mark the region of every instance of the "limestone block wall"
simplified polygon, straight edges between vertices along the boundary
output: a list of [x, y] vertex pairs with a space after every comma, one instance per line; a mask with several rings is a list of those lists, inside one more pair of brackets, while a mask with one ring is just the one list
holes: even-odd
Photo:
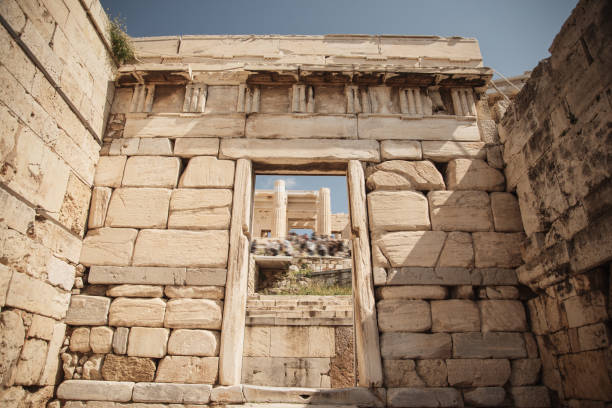
[[247, 318], [245, 332], [245, 343], [242, 372], [242, 383], [269, 386], [329, 388], [338, 388], [353, 387], [355, 383], [353, 324], [352, 300], [350, 296], [272, 296], [257, 295], [249, 297], [247, 304]]
[[378, 320], [385, 386], [388, 390], [388, 400], [392, 406], [403, 406], [419, 393], [462, 402], [469, 406], [496, 406], [506, 404], [517, 406], [547, 406], [549, 402], [547, 389], [538, 385], [541, 364], [533, 336], [530, 332], [514, 268], [521, 265], [520, 247], [524, 237], [517, 199], [513, 194], [505, 192], [505, 180], [502, 172], [485, 161], [485, 143], [446, 142], [446, 155], [437, 150], [432, 153], [428, 142], [423, 141], [414, 160], [389, 160], [367, 167], [366, 176], [367, 194]]
[[106, 32], [106, 17], [98, 1], [36, 1], [7, 0], [0, 3], [0, 153], [0, 354], [0, 406], [45, 406], [61, 376], [60, 350], [63, 346], [66, 327], [64, 320], [73, 288], [82, 283], [79, 277], [84, 268], [79, 261], [98, 153], [108, 111], [113, 98], [115, 65], [109, 56]]
[[612, 249], [611, 140], [610, 136], [611, 112], [610, 86], [612, 78], [609, 68], [612, 61], [610, 42], [612, 7], [607, 1], [580, 1], [550, 47], [551, 57], [541, 61], [500, 122], [500, 135], [504, 145], [504, 158], [509, 191], [516, 189], [527, 239], [521, 251], [525, 265], [517, 269], [519, 281], [533, 289], [538, 295], [528, 302], [531, 323], [543, 362], [543, 383], [552, 390], [559, 403], [571, 406], [601, 406], [612, 398], [609, 344], [610, 340], [610, 285]]

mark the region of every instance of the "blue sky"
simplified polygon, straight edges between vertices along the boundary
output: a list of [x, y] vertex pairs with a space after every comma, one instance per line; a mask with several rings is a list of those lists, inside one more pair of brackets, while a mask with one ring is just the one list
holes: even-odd
[[576, 0], [404, 0], [271, 0], [101, 0], [103, 7], [113, 16], [120, 15], [126, 19], [128, 33], [132, 36], [152, 36], [190, 34], [327, 34], [332, 33], [430, 35], [474, 37], [478, 39], [485, 64], [508, 76], [518, 75], [533, 68], [539, 60], [548, 56], [548, 47], [577, 2]]

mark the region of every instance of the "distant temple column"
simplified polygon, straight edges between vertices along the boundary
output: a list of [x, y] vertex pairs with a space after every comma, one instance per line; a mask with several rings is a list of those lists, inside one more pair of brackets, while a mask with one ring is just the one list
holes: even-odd
[[287, 197], [284, 180], [276, 180], [274, 184], [274, 196], [272, 224], [272, 229], [271, 234], [273, 238], [282, 238], [286, 237], [287, 231]]
[[318, 214], [317, 217], [317, 235], [330, 236], [331, 234], [331, 209], [330, 188], [321, 188], [319, 191]]

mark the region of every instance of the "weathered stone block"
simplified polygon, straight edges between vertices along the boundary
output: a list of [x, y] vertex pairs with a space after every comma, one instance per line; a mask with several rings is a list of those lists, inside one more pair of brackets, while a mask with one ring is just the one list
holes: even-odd
[[426, 359], [424, 360], [417, 360], [417, 372], [420, 377], [428, 387], [440, 387], [448, 385], [447, 378], [447, 369], [445, 360], [441, 359]]
[[488, 231], [492, 229], [492, 225], [489, 196], [486, 192], [472, 191], [433, 191], [428, 193], [428, 197], [431, 215], [432, 227], [435, 230], [452, 231]]
[[240, 404], [245, 402], [245, 398], [242, 389], [242, 385], [234, 385], [230, 386], [218, 386], [212, 389], [210, 400], [214, 402], [223, 403], [236, 403]]
[[352, 115], [315, 115], [275, 114], [252, 114], [248, 116], [245, 132], [247, 138], [257, 138], [302, 139], [306, 138], [321, 139], [335, 138], [344, 139], [357, 139], [357, 119]]
[[180, 179], [179, 187], [184, 188], [188, 187], [205, 188], [232, 188], [234, 181], [234, 173], [235, 165], [234, 161], [228, 160], [219, 160], [215, 157], [211, 156], [198, 156], [190, 159], [188, 164]]
[[136, 326], [155, 327], [163, 327], [164, 315], [166, 308], [166, 304], [163, 300], [159, 299], [117, 298], [111, 303], [109, 314], [109, 324], [112, 326], [121, 326], [132, 327]]
[[91, 266], [88, 279], [89, 283], [96, 284], [130, 284], [130, 286], [142, 284], [145, 285], [176, 285], [185, 283], [186, 277], [186, 269], [178, 267], [177, 268], [165, 267], [128, 267], [106, 266]]
[[[612, 381], [608, 373], [609, 358], [604, 350], [597, 350], [564, 355], [559, 357], [559, 369], [564, 392], [566, 398], [587, 399], [604, 401], [608, 401], [612, 400]], [[527, 392], [532, 388], [537, 387], [520, 387], [526, 389], [521, 392]], [[543, 375], [546, 379], [546, 365], [544, 365], [544, 371]], [[544, 364], [547, 360], [543, 360]]]
[[521, 301], [507, 300], [484, 300], [478, 302], [482, 319], [482, 332], [493, 331], [526, 331], [527, 327], [525, 310]]
[[82, 327], [74, 329], [70, 337], [70, 342], [69, 347], [70, 351], [75, 352], [89, 353], [91, 350], [89, 342], [90, 338], [90, 328]]
[[38, 384], [45, 363], [48, 346], [46, 341], [38, 339], [27, 339], [21, 351], [16, 367], [14, 380], [15, 384], [20, 385], [29, 386]]
[[[254, 400], [269, 400], [297, 401], [296, 396], [292, 393], [288, 396], [286, 387], [293, 387], [297, 386], [317, 388], [330, 388], [330, 358], [304, 358], [278, 357], [274, 358], [266, 357], [243, 357], [242, 382], [246, 384], [243, 388], [247, 402]], [[264, 385], [272, 383], [277, 384], [284, 388], [267, 387], [265, 392], [254, 391], [253, 387], [257, 385]], [[270, 393], [270, 388], [276, 392]], [[304, 402], [303, 398], [299, 401]], [[297, 390], [305, 390], [301, 388]]]
[[467, 285], [479, 283], [480, 275], [467, 268], [436, 268], [414, 267], [405, 267], [401, 268], [393, 268], [388, 271], [386, 285], [430, 285], [434, 284], [441, 285]]
[[423, 157], [438, 162], [447, 162], [453, 159], [461, 158], [478, 159], [486, 159], [486, 152], [485, 143], [481, 142], [464, 142], [442, 141], [423, 141], [422, 143]]
[[129, 332], [130, 329], [125, 327], [119, 327], [115, 329], [113, 339], [112, 346], [114, 354], [123, 355], [127, 353], [127, 347]]
[[57, 319], [61, 319], [65, 316], [70, 297], [70, 293], [65, 293], [58, 289], [41, 281], [19, 272], [13, 272], [9, 287], [6, 296], [5, 305], [10, 306]]
[[51, 340], [53, 336], [53, 332], [56, 321], [53, 319], [35, 314], [32, 317], [31, 325], [28, 330], [27, 336], [32, 339], [32, 337], [47, 340]]
[[219, 301], [204, 299], [175, 299], [168, 301], [164, 322], [164, 327], [179, 328], [193, 328], [218, 330], [221, 328], [222, 312], [223, 303]]
[[442, 176], [433, 164], [429, 161], [416, 161], [416, 162], [396, 160], [384, 162], [368, 169], [368, 174], [366, 182], [367, 187], [371, 190], [443, 190], [445, 187]]
[[463, 392], [465, 404], [478, 407], [493, 407], [502, 405], [505, 399], [506, 393], [504, 388], [500, 387], [481, 387], [471, 390], [467, 390]]
[[458, 333], [452, 335], [453, 341], [453, 358], [509, 358], [513, 359], [526, 357], [525, 343], [521, 333], [504, 333], [489, 332], [485, 333]]
[[508, 380], [511, 374], [510, 363], [507, 359], [448, 359], [446, 363], [448, 371], [448, 381], [451, 386], [464, 387], [497, 386], [503, 386]]
[[124, 137], [138, 137], [142, 138], [149, 137], [176, 137], [180, 138], [193, 137], [240, 137], [244, 135], [245, 121], [245, 114], [209, 114], [199, 117], [178, 117], [152, 116], [144, 118], [134, 117], [129, 117], [126, 122], [124, 132]]
[[167, 356], [160, 361], [155, 381], [158, 382], [167, 382], [195, 384], [215, 384], [218, 372], [218, 357], [197, 357], [175, 356]]
[[174, 149], [174, 155], [182, 157], [190, 157], [206, 155], [217, 156], [219, 149], [219, 139], [213, 138], [176, 138]]
[[173, 355], [198, 356], [208, 357], [209, 356], [219, 356], [220, 336], [219, 332], [206, 330], [196, 330], [178, 329], [172, 331], [168, 343], [168, 354]]
[[491, 167], [483, 160], [475, 159], [454, 159], [449, 161], [446, 173], [446, 182], [448, 190], [471, 190], [494, 191], [504, 191], [505, 187], [505, 179], [502, 173], [498, 170]]
[[88, 223], [88, 229], [94, 229], [103, 227], [106, 219], [106, 216], [112, 192], [112, 189], [108, 187], [93, 187]]
[[420, 359], [449, 358], [451, 354], [451, 339], [450, 335], [441, 333], [431, 334], [394, 332], [390, 332], [381, 334], [381, 354], [383, 358], [390, 359], [400, 359], [415, 358]]
[[448, 234], [438, 262], [437, 266], [442, 268], [451, 267], [461, 267], [468, 268], [473, 266], [474, 262], [474, 254], [471, 234], [462, 232], [453, 231]]
[[416, 366], [414, 360], [394, 360], [384, 359], [383, 363], [384, 383], [387, 388], [398, 387], [424, 387], [425, 383], [419, 376], [416, 371]]
[[366, 140], [334, 140], [312, 139], [278, 140], [244, 139], [222, 139], [219, 154], [220, 158], [238, 159], [243, 158], [277, 164], [287, 164], [321, 162], [345, 162], [349, 160], [359, 160], [367, 162], [378, 162], [380, 158], [378, 142]]
[[256, 357], [262, 356], [265, 357], [271, 355], [271, 326], [245, 326], [245, 332], [244, 349], [243, 356]]
[[112, 297], [163, 297], [163, 287], [159, 286], [141, 285], [131, 285], [128, 284], [111, 287], [106, 291], [106, 295]]
[[445, 140], [468, 141], [479, 141], [480, 139], [478, 128], [475, 122], [458, 120], [451, 118], [424, 118], [416, 120], [405, 120], [399, 117], [393, 116], [373, 115], [365, 116], [361, 115], [358, 119], [358, 130], [360, 139], [376, 139], [381, 140], [392, 139], [415, 140]]
[[151, 383], [139, 383], [134, 386], [133, 396], [132, 400], [136, 402], [185, 403], [204, 404], [209, 403], [212, 386], [207, 384], [173, 384]]
[[168, 212], [171, 190], [158, 188], [119, 188], [114, 190], [110, 202], [106, 218], [106, 225], [112, 227], [155, 228], [165, 228], [168, 220]]
[[125, 168], [122, 186], [127, 187], [147, 187], [170, 188], [175, 188], [177, 184], [181, 163], [179, 158], [175, 157], [151, 156], [133, 156], [128, 159]]
[[91, 328], [89, 339], [89, 343], [93, 353], [100, 354], [106, 354], [111, 352], [112, 346], [113, 337], [114, 331], [109, 327], [95, 327]]
[[387, 403], [389, 407], [463, 407], [463, 400], [461, 394], [458, 390], [451, 388], [392, 388], [387, 391]]
[[114, 265], [121, 266], [130, 264], [135, 241], [137, 234], [137, 230], [124, 228], [101, 228], [96, 230], [90, 230], [83, 241], [83, 245], [79, 262], [87, 266], [94, 265]]
[[495, 231], [502, 232], [523, 232], [523, 226], [518, 201], [514, 194], [502, 192], [493, 192], [491, 195], [491, 208], [495, 227]]
[[142, 138], [139, 142], [138, 149], [136, 154], [146, 156], [172, 156], [172, 144], [169, 138]]
[[226, 269], [212, 268], [187, 268], [186, 273], [185, 284], [189, 285], [216, 286], [225, 286], [227, 271]]
[[384, 140], [380, 144], [382, 160], [421, 160], [422, 155], [421, 146], [421, 142], [417, 141], [406, 141]]
[[67, 380], [60, 384], [57, 390], [57, 398], [65, 400], [109, 401], [126, 402], [131, 400], [134, 383], [130, 382], [87, 381], [81, 380]]
[[519, 386], [536, 384], [539, 378], [542, 365], [540, 358], [529, 358], [527, 359], [522, 359], [512, 360], [512, 371], [510, 381], [513, 386]]
[[168, 230], [141, 230], [135, 245], [133, 260], [134, 266], [178, 266], [201, 267], [226, 267], [229, 243], [229, 232], [222, 230], [200, 231]]
[[379, 330], [383, 332], [399, 331], [418, 332], [429, 330], [432, 326], [432, 321], [429, 303], [425, 301], [419, 300], [390, 299], [388, 300], [382, 300], [377, 303], [378, 323]]
[[533, 386], [531, 387], [513, 387], [510, 389], [510, 393], [513, 399], [514, 406], [518, 408], [528, 408], [551, 407], [549, 392], [547, 388], [543, 386]]
[[173, 191], [170, 203], [170, 210], [168, 224], [169, 228], [186, 229], [228, 229], [230, 220], [230, 211], [232, 200], [232, 194], [231, 190], [221, 189], [208, 189], [204, 190], [196, 189], [179, 189]]
[[49, 257], [47, 264], [47, 279], [49, 283], [60, 287], [66, 290], [71, 290], [74, 284], [75, 278], [75, 267], [66, 262], [55, 257]]
[[225, 292], [225, 288], [221, 286], [166, 286], [164, 292], [167, 297], [171, 298], [214, 299], [219, 300], [224, 298]]
[[120, 187], [123, 179], [125, 165], [127, 158], [126, 156], [101, 156], [96, 166], [96, 171], [94, 179], [94, 185], [98, 187]]
[[395, 232], [384, 234], [373, 239], [374, 247], [373, 257], [375, 266], [388, 266], [395, 267], [410, 266], [431, 267], [435, 266], [446, 237], [446, 233], [439, 231], [408, 231], [406, 232]]
[[110, 303], [110, 299], [105, 297], [84, 295], [75, 295], [71, 297], [70, 306], [66, 315], [65, 322], [68, 324], [76, 326], [88, 325], [93, 326], [103, 325], [107, 324]]
[[520, 248], [524, 238], [524, 233], [477, 232], [473, 234], [475, 257], [475, 264], [477, 268], [489, 268], [493, 267], [510, 268], [514, 268], [522, 264]]
[[133, 327], [130, 331], [129, 336], [127, 352], [128, 356], [145, 357], [160, 358], [166, 355], [167, 346], [170, 329], [157, 328]]
[[394, 192], [379, 191], [370, 193], [367, 197], [368, 203], [368, 210], [370, 228], [374, 231], [389, 231], [426, 230], [430, 228], [429, 214], [427, 200], [421, 193], [408, 191]]
[[379, 299], [445, 299], [448, 293], [446, 288], [442, 286], [424, 285], [420, 285], [416, 286], [387, 286], [376, 288], [376, 297]]
[[2, 347], [0, 354], [0, 379], [3, 384], [11, 385], [13, 381], [13, 372], [16, 366], [25, 338], [25, 331], [23, 321], [20, 315], [13, 311], [5, 311], [0, 314], [0, 340]]
[[565, 310], [568, 324], [570, 328], [578, 327], [603, 321], [607, 318], [607, 314], [605, 306], [606, 302], [603, 293], [599, 291], [593, 291], [587, 296], [574, 296], [563, 301], [563, 309]]
[[118, 356], [113, 354], [109, 354], [105, 357], [102, 369], [102, 375], [105, 381], [130, 381], [141, 382], [152, 381], [154, 377], [156, 369], [154, 361], [149, 358]]
[[475, 303], [469, 300], [462, 300], [453, 299], [449, 300], [431, 301], [432, 325], [432, 331], [437, 332], [461, 332], [480, 331], [480, 318], [478, 308]]

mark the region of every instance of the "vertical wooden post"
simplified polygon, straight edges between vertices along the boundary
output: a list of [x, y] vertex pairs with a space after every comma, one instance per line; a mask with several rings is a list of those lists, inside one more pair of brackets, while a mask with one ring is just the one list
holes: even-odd
[[241, 377], [246, 311], [248, 270], [249, 262], [249, 247], [248, 230], [250, 223], [252, 192], [252, 164], [250, 160], [244, 159], [238, 159], [236, 167], [233, 197], [232, 214], [230, 228], [230, 243], [221, 336], [219, 368], [219, 384], [224, 385], [235, 385], [241, 383]]
[[364, 171], [360, 162], [352, 159], [348, 164], [348, 178], [350, 214], [353, 237], [353, 272], [354, 326], [356, 342], [356, 353], [358, 365], [359, 377], [358, 385], [364, 387], [381, 387], [383, 382], [382, 364], [381, 359], [372, 273], [371, 256], [367, 219], [367, 214]]

